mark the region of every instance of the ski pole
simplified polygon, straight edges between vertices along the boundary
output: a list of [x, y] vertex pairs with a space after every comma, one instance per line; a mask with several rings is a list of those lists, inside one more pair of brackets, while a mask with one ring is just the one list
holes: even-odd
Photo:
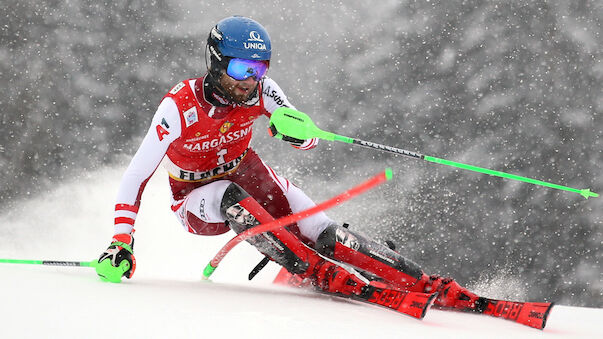
[[61, 266], [84, 267], [94, 267], [97, 261], [66, 261], [44, 260], [31, 260], [9, 259], [0, 259], [0, 263], [21, 264], [45, 265], [54, 266]]
[[348, 137], [339, 135], [319, 129], [305, 113], [286, 107], [280, 107], [273, 112], [270, 121], [270, 129], [274, 137], [285, 140], [296, 139], [304, 140], [305, 139], [318, 138], [330, 141], [337, 141], [357, 145], [401, 155], [467, 170], [529, 183], [555, 189], [578, 193], [587, 199], [590, 197], [597, 197], [600, 195], [589, 190], [591, 189], [578, 189], [529, 178], [521, 176], [452, 161], [422, 154], [394, 147]]
[[320, 204], [306, 210], [278, 219], [262, 224], [256, 226], [240, 233], [226, 243], [223, 247], [207, 265], [204, 270], [202, 279], [207, 280], [211, 276], [222, 260], [234, 246], [250, 237], [252, 237], [261, 233], [268, 232], [283, 227], [310, 216], [340, 204], [343, 202], [363, 193], [392, 178], [393, 174], [391, 169], [387, 168], [383, 172], [348, 190]]

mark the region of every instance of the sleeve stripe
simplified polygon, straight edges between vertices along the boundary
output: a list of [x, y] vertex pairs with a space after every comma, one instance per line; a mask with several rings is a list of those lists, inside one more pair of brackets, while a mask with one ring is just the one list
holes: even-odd
[[118, 224], [125, 224], [134, 225], [135, 220], [131, 218], [120, 217], [116, 217], [114, 222], [115, 222], [116, 226]]
[[318, 140], [317, 138], [313, 138], [305, 141], [302, 145], [298, 146], [292, 146], [294, 147], [303, 150], [308, 150], [314, 148], [318, 144]]
[[136, 213], [138, 213], [139, 207], [134, 205], [124, 204], [116, 204], [115, 209], [115, 211], [119, 211], [121, 210], [128, 211]]

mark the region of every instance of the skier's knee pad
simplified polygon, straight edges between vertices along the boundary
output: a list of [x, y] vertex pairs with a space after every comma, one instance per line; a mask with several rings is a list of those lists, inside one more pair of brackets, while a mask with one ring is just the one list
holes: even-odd
[[[308, 248], [292, 233], [286, 229], [279, 229], [278, 231], [261, 233], [246, 240], [255, 247], [262, 253], [283, 266], [290, 272], [294, 274], [304, 273], [308, 267], [306, 260]], [[261, 213], [265, 216], [269, 216], [268, 212], [243, 189], [239, 185], [232, 183], [227, 188], [221, 202], [221, 211], [230, 228], [238, 234], [259, 224], [258, 217]]]
[[220, 205], [220, 210], [231, 229], [237, 233], [240, 233], [258, 224], [259, 223], [255, 217], [239, 203], [250, 196], [248, 193], [236, 183], [231, 183], [226, 189]]
[[233, 182], [231, 182], [226, 189], [222, 198], [221, 206], [222, 210], [226, 209], [231, 206], [241, 201], [250, 196], [244, 189], [237, 184]]

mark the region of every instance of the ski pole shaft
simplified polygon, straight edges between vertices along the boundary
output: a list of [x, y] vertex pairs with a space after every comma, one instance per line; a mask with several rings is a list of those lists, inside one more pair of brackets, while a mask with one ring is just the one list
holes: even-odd
[[338, 205], [351, 198], [363, 193], [392, 178], [392, 170], [388, 168], [379, 174], [356, 186], [320, 204], [306, 210], [278, 219], [262, 224], [256, 226], [240, 233], [229, 241], [215, 256], [207, 265], [203, 272], [203, 279], [206, 280], [211, 276], [222, 260], [230, 251], [234, 246], [250, 237], [252, 237], [261, 233], [268, 232], [291, 224], [297, 221]]
[[561, 190], [577, 193], [587, 199], [590, 197], [597, 197], [600, 195], [589, 190], [591, 189], [578, 189], [530, 178], [508, 173], [493, 170], [447, 160], [429, 156], [424, 156], [424, 160], [431, 162], [455, 167], [476, 172], [487, 174], [492, 176], [496, 176], [524, 182], [551, 188]]
[[21, 264], [44, 265], [55, 266], [90, 267], [94, 267], [95, 261], [66, 261], [44, 260], [32, 260], [10, 259], [0, 259], [0, 263]]
[[597, 193], [592, 192], [588, 189], [578, 189], [551, 183], [539, 180], [517, 175], [489, 169], [439, 158], [425, 155], [390, 146], [375, 143], [353, 138], [341, 137], [337, 136], [334, 140], [353, 144], [401, 155], [424, 160], [430, 162], [449, 166], [471, 171], [524, 182], [551, 188], [561, 190], [577, 193], [588, 199], [590, 197], [598, 197]]
[[587, 199], [590, 197], [597, 197], [600, 195], [589, 190], [591, 189], [578, 189], [507, 173], [461, 163], [434, 157], [394, 147], [348, 137], [339, 135], [319, 129], [306, 114], [286, 107], [280, 107], [272, 115], [270, 121], [271, 126], [278, 132], [274, 136], [278, 138], [288, 137], [298, 139], [304, 139], [319, 138], [325, 140], [342, 142], [361, 146], [401, 155], [449, 166], [490, 175], [524, 182], [545, 187], [577, 193]]

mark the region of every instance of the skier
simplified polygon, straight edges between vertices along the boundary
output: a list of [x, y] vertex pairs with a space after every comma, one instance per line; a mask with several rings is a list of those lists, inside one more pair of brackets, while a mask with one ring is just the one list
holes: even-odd
[[[201, 235], [219, 235], [231, 230], [239, 233], [258, 224], [267, 213], [276, 219], [314, 206], [313, 201], [300, 189], [265, 164], [249, 145], [254, 121], [262, 115], [269, 117], [274, 110], [280, 107], [294, 108], [276, 82], [265, 75], [270, 65], [271, 53], [270, 37], [262, 25], [247, 17], [233, 16], [221, 20], [210, 31], [205, 52], [208, 71], [203, 77], [185, 80], [174, 86], [163, 98], [152, 120], [150, 128], [122, 178], [115, 207], [114, 234], [110, 245], [101, 255], [96, 266], [97, 273], [104, 279], [114, 274], [131, 278], [137, 268], [133, 251], [135, 222], [145, 185], [162, 160], [169, 174], [172, 202], [171, 207], [180, 222], [188, 232]], [[360, 295], [368, 284], [387, 284], [394, 288], [419, 292], [439, 292], [435, 305], [463, 309], [473, 308], [478, 297], [451, 279], [425, 275], [418, 265], [391, 249], [337, 224], [324, 213], [318, 213], [286, 228], [256, 236], [249, 240], [258, 250], [293, 274], [325, 292], [348, 296]], [[301, 140], [285, 137], [295, 148], [309, 150], [317, 145], [317, 139]], [[364, 276], [355, 275], [352, 269], [345, 269], [338, 263], [344, 263], [358, 269]]]

